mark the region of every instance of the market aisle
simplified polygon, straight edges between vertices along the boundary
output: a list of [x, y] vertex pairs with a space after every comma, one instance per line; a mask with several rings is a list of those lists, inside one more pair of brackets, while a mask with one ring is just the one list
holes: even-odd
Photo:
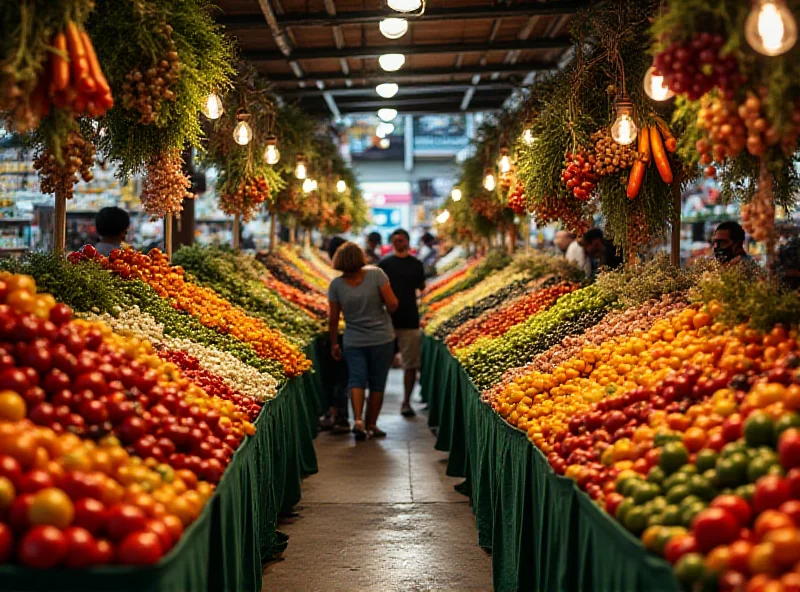
[[316, 441], [320, 472], [304, 482], [302, 504], [296, 508], [300, 516], [278, 527], [292, 538], [283, 560], [270, 563], [264, 571], [264, 589], [269, 592], [340, 592], [491, 591], [491, 558], [476, 545], [477, 536], [473, 516], [466, 498], [452, 490], [460, 480], [444, 476], [446, 454], [434, 450], [434, 440], [423, 413], [408, 421], [399, 415], [402, 387], [402, 373], [394, 369], [390, 374], [381, 427], [389, 434], [388, 438], [356, 444], [351, 435], [321, 434]]

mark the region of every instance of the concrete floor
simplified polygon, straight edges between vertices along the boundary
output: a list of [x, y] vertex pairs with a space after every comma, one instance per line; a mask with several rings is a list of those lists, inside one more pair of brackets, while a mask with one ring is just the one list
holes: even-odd
[[423, 412], [413, 419], [403, 419], [399, 413], [402, 389], [402, 372], [392, 370], [379, 426], [389, 434], [386, 439], [356, 443], [351, 435], [320, 434], [315, 443], [319, 462], [319, 473], [304, 481], [301, 505], [297, 507], [298, 517], [283, 522], [279, 528], [291, 537], [282, 559], [269, 563], [264, 570], [264, 589], [268, 592], [408, 592], [426, 591], [459, 592], [491, 591], [491, 558], [476, 544], [477, 536], [473, 516], [466, 498], [452, 489], [461, 480], [445, 477], [446, 454], [434, 450], [434, 440]]

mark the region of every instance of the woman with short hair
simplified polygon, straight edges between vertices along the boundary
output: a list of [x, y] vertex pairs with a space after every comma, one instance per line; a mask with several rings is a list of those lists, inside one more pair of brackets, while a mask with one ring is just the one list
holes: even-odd
[[[339, 361], [343, 356], [347, 363], [349, 376], [348, 381], [355, 421], [353, 431], [357, 440], [364, 440], [369, 437], [382, 437], [386, 435], [376, 424], [382, 405], [385, 386], [394, 355], [395, 336], [390, 314], [397, 309], [398, 301], [391, 288], [388, 278], [382, 270], [367, 265], [364, 251], [353, 242], [346, 242], [337, 249], [333, 259], [333, 268], [343, 273], [331, 282], [329, 289], [329, 328], [332, 356]], [[339, 320], [343, 313], [345, 322], [343, 348], [337, 341]], [[365, 421], [363, 416], [366, 388], [370, 389]]]

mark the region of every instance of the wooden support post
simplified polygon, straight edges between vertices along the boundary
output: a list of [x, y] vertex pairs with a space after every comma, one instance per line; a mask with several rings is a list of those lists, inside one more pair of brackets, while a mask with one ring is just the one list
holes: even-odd
[[169, 261], [171, 261], [173, 250], [173, 214], [166, 214], [164, 221], [165, 245], [165, 253]]
[[671, 226], [671, 261], [672, 265], [679, 268], [681, 264], [680, 254], [681, 250], [681, 181], [679, 175], [673, 180], [672, 191], [672, 197], [673, 217]]
[[312, 231], [310, 228], [306, 228], [304, 232], [304, 241], [303, 245], [304, 249], [304, 252], [310, 252], [311, 248], [311, 239]]
[[269, 247], [269, 251], [270, 253], [274, 251], [276, 246], [276, 214], [277, 213], [273, 212], [270, 217]]
[[293, 223], [290, 228], [289, 233], [289, 244], [293, 246], [296, 242], [296, 223]]
[[234, 215], [233, 226], [233, 239], [232, 243], [233, 249], [237, 251], [241, 249], [241, 217], [238, 213]]
[[66, 196], [58, 190], [55, 195], [54, 213], [53, 220], [53, 252], [56, 254], [64, 255], [66, 248]]

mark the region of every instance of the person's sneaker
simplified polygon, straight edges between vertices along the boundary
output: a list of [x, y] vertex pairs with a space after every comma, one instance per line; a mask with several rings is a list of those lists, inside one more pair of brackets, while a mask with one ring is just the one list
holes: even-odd
[[332, 434], [346, 434], [350, 432], [351, 427], [348, 421], [343, 423], [337, 423], [332, 426], [331, 429]]
[[412, 407], [409, 405], [402, 405], [401, 410], [401, 414], [403, 417], [410, 418], [415, 416], [416, 414]]

